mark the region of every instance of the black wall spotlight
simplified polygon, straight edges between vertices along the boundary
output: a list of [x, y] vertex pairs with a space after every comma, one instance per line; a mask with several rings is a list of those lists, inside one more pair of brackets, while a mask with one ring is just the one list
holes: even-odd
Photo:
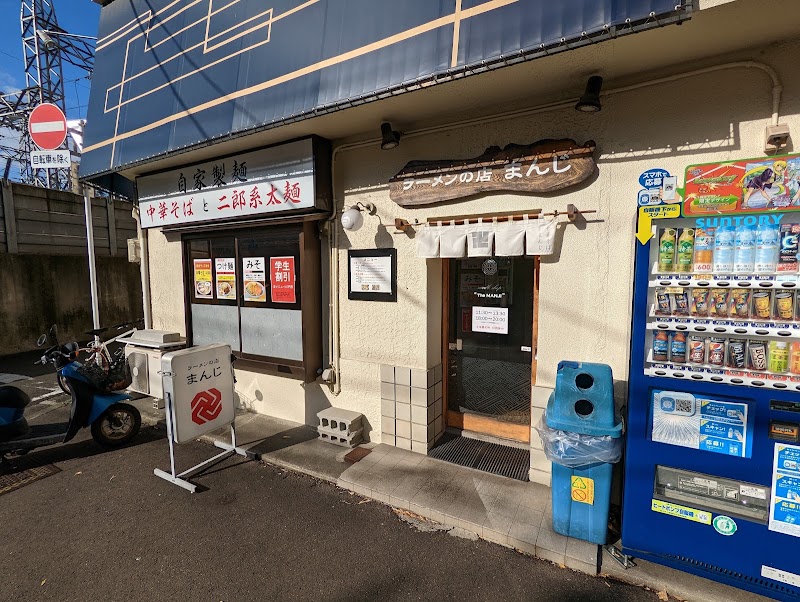
[[396, 148], [399, 144], [401, 136], [399, 132], [393, 130], [391, 125], [388, 121], [381, 124], [381, 133], [382, 135], [381, 150], [388, 150]]
[[600, 91], [602, 86], [603, 78], [599, 76], [591, 76], [588, 80], [586, 86], [585, 91], [575, 106], [576, 110], [589, 113], [594, 112], [599, 112], [602, 108], [600, 100]]

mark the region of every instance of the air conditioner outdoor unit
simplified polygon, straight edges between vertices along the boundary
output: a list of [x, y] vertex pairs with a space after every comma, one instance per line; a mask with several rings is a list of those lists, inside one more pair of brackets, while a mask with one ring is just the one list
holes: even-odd
[[141, 330], [133, 333], [130, 337], [118, 340], [125, 344], [125, 353], [131, 372], [132, 382], [128, 389], [154, 398], [154, 408], [159, 409], [163, 408], [163, 394], [161, 368], [161, 359], [164, 354], [185, 347], [186, 340], [177, 333], [155, 330]]

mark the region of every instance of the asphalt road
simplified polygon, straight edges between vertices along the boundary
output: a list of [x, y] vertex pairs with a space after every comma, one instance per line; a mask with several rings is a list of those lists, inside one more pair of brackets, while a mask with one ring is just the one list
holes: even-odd
[[[487, 542], [464, 539], [443, 531], [423, 532], [399, 518], [391, 509], [312, 478], [241, 458], [225, 460], [194, 480], [206, 489], [192, 494], [152, 475], [153, 467], [168, 468], [167, 444], [163, 432], [145, 427], [132, 446], [105, 452], [83, 432], [78, 442], [37, 451], [17, 461], [17, 469], [40, 463], [54, 463], [61, 472], [0, 496], [0, 600], [31, 601], [137, 601], [184, 600], [218, 602], [261, 600], [445, 600], [608, 601], [659, 600], [654, 592], [577, 573]], [[198, 442], [178, 447], [179, 467], [187, 467], [214, 454], [216, 449]], [[59, 403], [41, 419], [66, 418], [67, 407]]]

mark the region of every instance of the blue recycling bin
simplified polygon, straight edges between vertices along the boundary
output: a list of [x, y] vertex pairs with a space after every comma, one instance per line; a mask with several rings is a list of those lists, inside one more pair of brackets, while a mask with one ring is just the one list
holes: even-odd
[[602, 459], [618, 460], [621, 450], [622, 424], [615, 411], [612, 370], [607, 364], [561, 361], [558, 366], [555, 390], [549, 398], [545, 416], [546, 426], [552, 429], [553, 444], [545, 446], [552, 463], [552, 491], [553, 529], [560, 534], [602, 545], [606, 543], [613, 464]]

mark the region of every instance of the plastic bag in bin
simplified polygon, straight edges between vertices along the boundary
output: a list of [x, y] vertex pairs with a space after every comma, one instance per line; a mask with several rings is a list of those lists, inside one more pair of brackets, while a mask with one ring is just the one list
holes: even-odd
[[575, 468], [600, 463], [616, 463], [621, 459], [623, 450], [623, 437], [614, 438], [609, 436], [594, 436], [553, 429], [548, 426], [543, 415], [538, 424], [534, 427], [540, 436], [545, 454], [549, 461], [568, 467]]

